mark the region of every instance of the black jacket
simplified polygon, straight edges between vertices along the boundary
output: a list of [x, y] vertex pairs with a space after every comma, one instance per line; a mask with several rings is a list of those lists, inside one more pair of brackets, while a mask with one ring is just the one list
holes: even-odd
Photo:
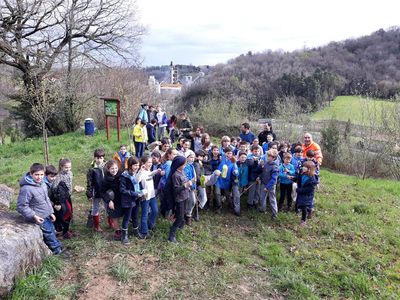
[[267, 131], [263, 130], [265, 131], [260, 132], [258, 136], [259, 141], [259, 145], [261, 145], [262, 146], [264, 142], [267, 142], [267, 135], [271, 134], [273, 137], [274, 142], [276, 139], [276, 134], [272, 131]]
[[94, 166], [88, 170], [87, 175], [87, 185], [86, 194], [87, 198], [101, 198], [101, 187], [103, 180], [104, 176], [104, 172], [102, 167], [96, 167]]

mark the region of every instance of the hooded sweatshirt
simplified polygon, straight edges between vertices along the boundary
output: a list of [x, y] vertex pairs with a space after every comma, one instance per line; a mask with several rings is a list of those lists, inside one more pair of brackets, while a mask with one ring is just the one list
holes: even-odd
[[19, 194], [17, 202], [17, 211], [26, 219], [30, 221], [34, 221], [33, 217], [36, 215], [42, 218], [46, 218], [54, 213], [50, 200], [48, 196], [48, 192], [47, 187], [44, 181], [40, 183], [35, 182], [28, 172], [27, 174], [20, 179], [19, 183], [21, 188]]

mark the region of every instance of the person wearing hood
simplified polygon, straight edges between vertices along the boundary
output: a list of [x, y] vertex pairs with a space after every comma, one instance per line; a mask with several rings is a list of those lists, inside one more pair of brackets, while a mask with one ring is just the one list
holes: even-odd
[[127, 165], [128, 159], [131, 155], [130, 152], [127, 151], [127, 145], [123, 144], [125, 145], [121, 145], [119, 151], [115, 153], [112, 159], [116, 161], [118, 165], [118, 168], [121, 173], [125, 170], [127, 169]]
[[59, 241], [56, 236], [55, 230], [53, 223], [56, 219], [52, 205], [48, 196], [47, 186], [44, 181], [44, 173], [45, 169], [43, 165], [35, 162], [30, 168], [29, 172], [24, 175], [19, 181], [20, 187], [17, 203], [17, 210], [27, 221], [36, 223], [40, 228], [42, 230], [44, 242], [55, 255], [60, 254], [63, 252], [61, 243]]
[[171, 169], [169, 174], [165, 188], [165, 195], [168, 196], [168, 201], [172, 207], [175, 206], [175, 220], [170, 229], [168, 240], [173, 243], [177, 243], [176, 236], [176, 232], [178, 228], [182, 229], [185, 224], [185, 204], [188, 200], [189, 196], [189, 191], [193, 184], [193, 182], [189, 180], [184, 173], [184, 169], [186, 165], [186, 158], [182, 156], [176, 156], [173, 160], [171, 165]]

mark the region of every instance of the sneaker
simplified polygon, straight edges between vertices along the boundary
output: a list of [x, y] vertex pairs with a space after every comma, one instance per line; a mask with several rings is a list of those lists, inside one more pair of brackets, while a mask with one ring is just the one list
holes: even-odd
[[240, 217], [241, 216], [240, 212], [236, 212], [235, 210], [234, 214], [235, 216]]
[[169, 237], [168, 240], [171, 244], [172, 243], [177, 244], [178, 243], [175, 237]]
[[274, 213], [271, 217], [271, 220], [274, 221], [277, 219], [277, 215], [275, 214]]
[[151, 237], [149, 233], [147, 234], [141, 234], [139, 237], [138, 235], [138, 239], [149, 240], [151, 240]]
[[200, 180], [200, 184], [202, 188], [205, 188], [206, 186], [206, 179], [205, 175], [201, 175]]
[[306, 221], [301, 221], [300, 226], [301, 227], [305, 227], [306, 225]]
[[310, 211], [309, 211], [307, 215], [307, 219], [311, 219], [313, 215], [313, 210], [312, 210]]
[[255, 208], [254, 204], [251, 204], [247, 203], [247, 208], [250, 209], [254, 209]]
[[185, 217], [185, 222], [187, 226], [191, 226], [192, 224], [192, 217]]

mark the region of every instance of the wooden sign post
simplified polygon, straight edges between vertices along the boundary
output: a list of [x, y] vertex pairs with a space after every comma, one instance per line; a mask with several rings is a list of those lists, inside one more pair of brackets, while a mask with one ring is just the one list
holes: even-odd
[[112, 117], [117, 117], [117, 128], [118, 142], [120, 142], [120, 101], [118, 98], [114, 98], [102, 97], [100, 99], [104, 100], [104, 108], [106, 119], [106, 126], [107, 140], [111, 139], [110, 138], [110, 129], [109, 118]]

